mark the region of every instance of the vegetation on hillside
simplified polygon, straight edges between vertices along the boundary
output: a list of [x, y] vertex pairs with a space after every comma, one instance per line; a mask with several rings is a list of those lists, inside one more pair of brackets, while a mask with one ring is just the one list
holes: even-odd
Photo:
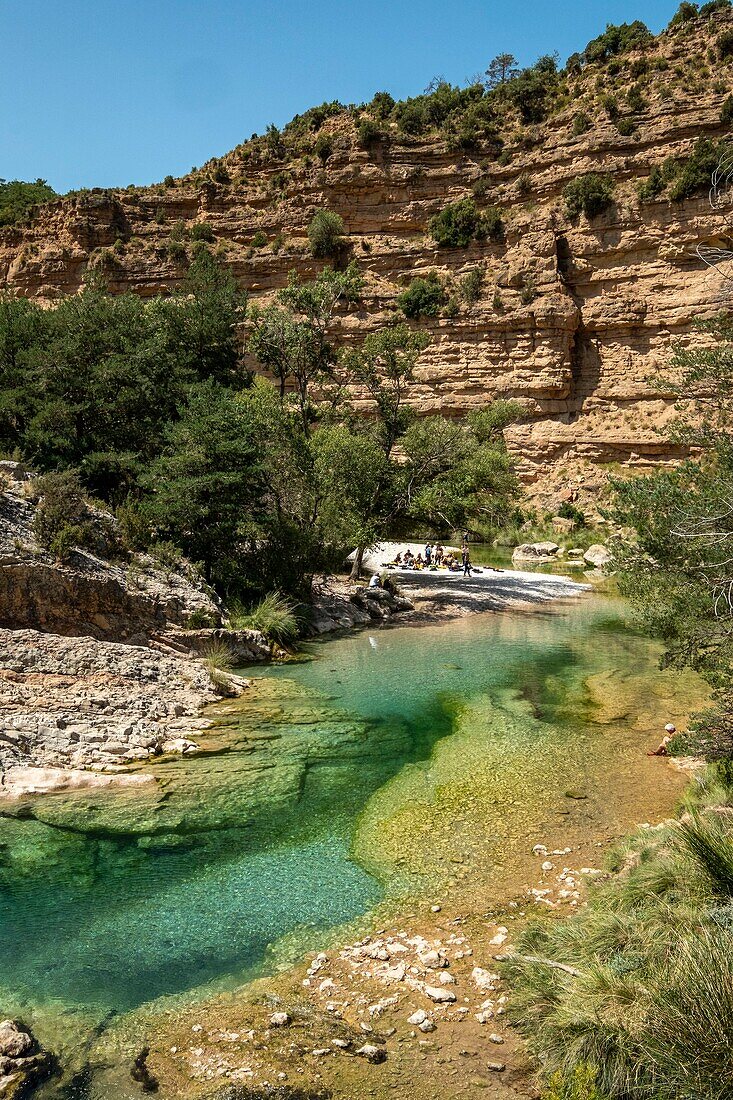
[[34, 182], [26, 182], [17, 180], [7, 181], [0, 179], [0, 226], [17, 224], [25, 220], [34, 206], [58, 197], [53, 189], [42, 179], [38, 179]]
[[[46, 311], [29, 300], [0, 296], [0, 447], [45, 472], [37, 535], [42, 545], [61, 557], [99, 538], [100, 520], [90, 524], [89, 492], [115, 509], [119, 521], [101, 549], [113, 555], [162, 545], [187, 555], [224, 597], [247, 605], [273, 590], [299, 595], [308, 590], [310, 575], [340, 567], [349, 548], [368, 546], [391, 532], [419, 522], [445, 532], [475, 516], [494, 523], [516, 491], [501, 431], [518, 410], [499, 402], [460, 423], [433, 416], [417, 421], [406, 400], [417, 362], [430, 338], [401, 324], [378, 330], [340, 354], [333, 343], [339, 310], [359, 298], [362, 280], [354, 263], [341, 272], [326, 268], [311, 282], [293, 276], [268, 307], [247, 307], [232, 278], [201, 242], [179, 292], [169, 299], [110, 295], [94, 274], [81, 293]], [[272, 636], [285, 638], [290, 630], [284, 604], [271, 599], [249, 612], [238, 610], [239, 621], [269, 622]], [[369, 415], [357, 417], [348, 397], [356, 385], [369, 395]], [[245, 367], [240, 332], [245, 327], [248, 359], [270, 375], [272, 382]]]
[[[706, 347], [677, 347], [670, 377], [660, 380], [663, 391], [680, 399], [674, 439], [700, 449], [700, 456], [668, 471], [616, 483], [616, 521], [635, 534], [615, 551], [620, 586], [635, 608], [641, 627], [665, 640], [665, 665], [696, 668], [713, 688], [713, 705], [670, 743], [668, 751], [703, 756], [714, 763], [695, 782], [681, 821], [638, 832], [616, 855], [613, 876], [591, 895], [588, 907], [566, 922], [533, 926], [523, 937], [509, 966], [515, 991], [514, 1013], [533, 1050], [553, 1075], [548, 1094], [553, 1097], [593, 1096], [601, 1100], [722, 1100], [733, 1095], [733, 616], [733, 576], [730, 565], [733, 536], [733, 324], [728, 314], [702, 325], [711, 341]], [[589, 1092], [572, 1091], [581, 1079]]]

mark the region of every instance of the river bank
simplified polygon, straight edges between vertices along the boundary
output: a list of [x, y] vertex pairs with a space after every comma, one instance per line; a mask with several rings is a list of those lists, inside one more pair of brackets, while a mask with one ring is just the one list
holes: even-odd
[[[94, 1095], [123, 1100], [140, 1095], [129, 1070], [142, 1049], [163, 1095], [208, 1096], [225, 1082], [299, 1088], [310, 1094], [448, 1097], [465, 1078], [469, 1095], [493, 1088], [498, 1096], [532, 1095], [520, 1047], [504, 1021], [501, 982], [482, 989], [473, 976], [475, 966], [494, 974], [493, 956], [504, 951], [529, 913], [570, 913], [584, 898], [585, 869], [597, 870], [602, 850], [639, 820], [655, 821], [669, 814], [683, 780], [664, 761], [644, 755], [657, 738], [660, 713], [681, 724], [698, 697], [696, 681], [656, 671], [657, 647], [624, 628], [614, 602], [589, 597], [546, 606], [543, 614], [470, 615], [435, 624], [359, 633], [305, 645], [310, 662], [241, 671], [254, 678], [249, 693], [214, 707], [197, 756], [131, 766], [156, 776], [161, 795], [76, 793], [38, 801], [31, 817], [3, 821], [9, 859], [2, 874], [15, 902], [3, 915], [0, 956], [12, 951], [15, 988], [5, 986], [2, 1002], [8, 1013], [21, 1009], [47, 1049], [58, 1051], [69, 1072], [93, 1063]], [[309, 950], [329, 955], [310, 973], [301, 959]], [[78, 1037], [96, 1029], [114, 1008], [100, 1035], [80, 1050]], [[48, 884], [33, 878], [38, 861], [54, 871]], [[457, 1000], [432, 1001], [427, 987], [452, 992]], [[282, 1010], [293, 1022], [278, 1029], [269, 1018]], [[429, 952], [444, 950], [450, 966], [441, 965]], [[505, 1062], [506, 1070], [488, 1069], [488, 1061]], [[375, 1045], [382, 1054], [355, 1052]]]

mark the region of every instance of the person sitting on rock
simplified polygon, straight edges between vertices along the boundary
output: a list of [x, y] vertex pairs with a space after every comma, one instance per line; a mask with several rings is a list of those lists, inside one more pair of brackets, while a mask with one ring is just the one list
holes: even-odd
[[369, 588], [377, 588], [381, 587], [381, 582], [379, 574], [375, 573], [371, 577], [369, 581]]
[[668, 746], [676, 732], [676, 727], [671, 723], [665, 724], [665, 734], [656, 750], [655, 750], [646, 754], [650, 756], [669, 756]]

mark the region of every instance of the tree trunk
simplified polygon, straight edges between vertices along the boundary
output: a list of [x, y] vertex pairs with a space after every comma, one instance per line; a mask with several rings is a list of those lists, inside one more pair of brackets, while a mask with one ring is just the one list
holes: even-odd
[[359, 580], [362, 570], [362, 566], [365, 549], [364, 547], [357, 547], [350, 576], [350, 580]]

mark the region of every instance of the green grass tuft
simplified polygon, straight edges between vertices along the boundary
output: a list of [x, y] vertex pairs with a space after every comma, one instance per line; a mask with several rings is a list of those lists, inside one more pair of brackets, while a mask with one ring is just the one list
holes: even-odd
[[249, 629], [258, 630], [271, 640], [284, 644], [293, 641], [299, 633], [299, 624], [296, 612], [296, 604], [278, 592], [273, 592], [265, 596], [259, 603], [249, 610], [245, 610], [240, 606], [235, 606], [230, 615], [230, 626], [234, 629]]

